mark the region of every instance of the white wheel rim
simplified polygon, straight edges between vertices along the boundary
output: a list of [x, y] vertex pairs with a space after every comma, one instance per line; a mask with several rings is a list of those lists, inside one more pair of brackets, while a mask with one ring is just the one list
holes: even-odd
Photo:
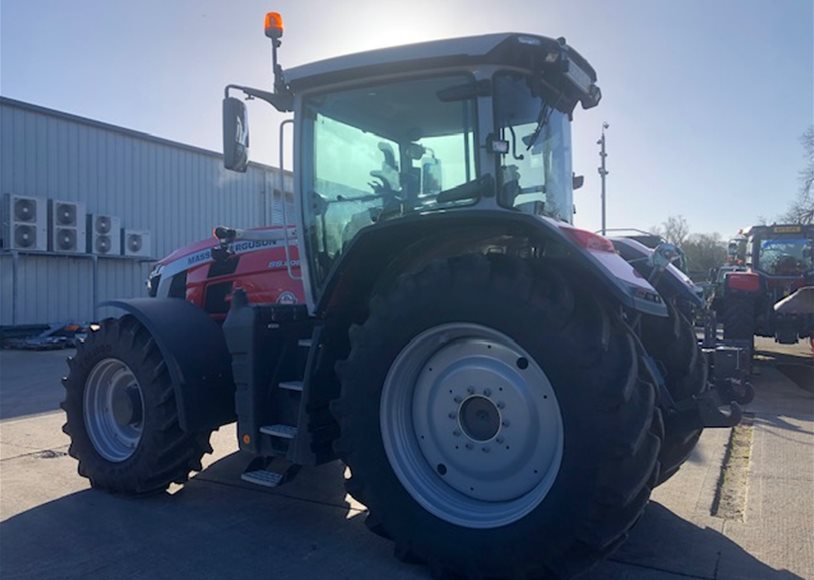
[[144, 400], [140, 385], [133, 372], [127, 364], [117, 358], [107, 358], [98, 362], [89, 373], [85, 386], [83, 401], [84, 421], [87, 433], [96, 451], [105, 459], [112, 462], [123, 462], [134, 454], [142, 437]]
[[426, 510], [447, 522], [469, 528], [492, 528], [507, 525], [524, 517], [542, 502], [556, 479], [562, 459], [564, 433], [559, 405], [550, 381], [534, 359], [508, 336], [494, 329], [471, 323], [452, 323], [430, 328], [414, 338], [397, 356], [384, 382], [380, 404], [380, 426], [385, 450], [392, 469], [408, 493]]

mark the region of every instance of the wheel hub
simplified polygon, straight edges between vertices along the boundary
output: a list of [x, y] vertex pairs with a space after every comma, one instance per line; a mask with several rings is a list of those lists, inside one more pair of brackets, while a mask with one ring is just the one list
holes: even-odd
[[498, 331], [479, 325], [460, 323], [435, 327], [414, 338], [396, 358], [385, 381], [381, 402], [382, 435], [390, 463], [402, 483], [415, 499], [431, 512], [448, 521], [469, 527], [493, 527], [514, 521], [535, 507], [545, 496], [556, 478], [562, 454], [563, 432], [559, 408], [553, 389], [544, 372], [516, 343]]
[[136, 424], [140, 423], [142, 414], [140, 395], [139, 390], [133, 386], [128, 386], [124, 388], [119, 388], [114, 391], [112, 398], [111, 408], [115, 421], [121, 426]]
[[495, 404], [485, 396], [471, 396], [462, 402], [458, 410], [458, 419], [464, 434], [475, 442], [485, 442], [494, 438], [500, 427], [500, 412]]

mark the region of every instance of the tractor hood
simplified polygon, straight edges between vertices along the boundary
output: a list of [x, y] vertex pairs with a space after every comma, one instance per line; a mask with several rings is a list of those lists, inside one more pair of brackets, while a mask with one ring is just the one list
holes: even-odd
[[[164, 266], [177, 261], [183, 258], [205, 254], [207, 259], [212, 248], [218, 245], [218, 240], [213, 237], [209, 237], [202, 240], [197, 241], [181, 248], [175, 250], [160, 260], [156, 262], [156, 266]], [[265, 231], [280, 230], [280, 241], [283, 237], [282, 226], [271, 226], [269, 227], [251, 228], [246, 231]], [[237, 242], [237, 244], [262, 245], [262, 243], [254, 242]]]

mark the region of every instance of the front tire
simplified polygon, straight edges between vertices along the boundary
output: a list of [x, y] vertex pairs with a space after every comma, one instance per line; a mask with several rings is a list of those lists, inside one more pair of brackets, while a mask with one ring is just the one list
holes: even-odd
[[192, 470], [201, 470], [201, 457], [212, 450], [209, 444], [210, 432], [186, 433], [180, 428], [173, 388], [162, 356], [149, 332], [130, 314], [118, 319], [107, 319], [78, 346], [76, 356], [69, 360], [69, 374], [63, 381], [67, 395], [62, 405], [68, 419], [62, 429], [71, 439], [68, 453], [78, 460], [78, 473], [89, 479], [93, 487], [115, 492], [140, 495], [163, 491], [171, 483], [184, 483]]
[[[669, 318], [647, 317], [642, 324], [642, 339], [646, 349], [661, 365], [667, 389], [676, 403], [687, 401], [703, 393], [707, 389], [708, 369], [706, 357], [698, 346], [694, 327], [678, 310], [674, 305], [668, 304]], [[676, 473], [687, 459], [700, 438], [703, 429], [677, 431], [670, 429], [669, 421], [666, 421], [666, 429], [660, 455], [661, 468], [658, 485], [664, 483]]]
[[[369, 508], [368, 526], [394, 541], [399, 558], [426, 562], [435, 574], [453, 573], [468, 577], [571, 576], [617, 548], [644, 509], [657, 474], [662, 425], [651, 385], [638, 379], [637, 359], [631, 337], [617, 319], [588, 292], [576, 289], [552, 267], [501, 256], [487, 258], [473, 255], [434, 262], [416, 275], [403, 276], [392, 291], [371, 301], [370, 315], [363, 325], [350, 328], [351, 351], [347, 360], [338, 366], [343, 392], [332, 407], [342, 430], [336, 449], [353, 472], [346, 489]], [[484, 424], [466, 420], [467, 402], [477, 398]], [[529, 435], [510, 433], [513, 420]], [[494, 421], [493, 413], [511, 422]]]

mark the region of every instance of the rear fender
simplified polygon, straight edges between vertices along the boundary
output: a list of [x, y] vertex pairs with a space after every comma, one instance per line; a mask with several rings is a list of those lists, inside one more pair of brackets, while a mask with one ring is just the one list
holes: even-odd
[[126, 300], [116, 300], [105, 302], [100, 305], [119, 308], [132, 315], [144, 326], [154, 339], [166, 364], [174, 389], [181, 428], [189, 433], [213, 429], [235, 420], [234, 384], [231, 367], [231, 360], [221, 327], [202, 310], [186, 301], [178, 298], [137, 298]]
[[501, 244], [511, 247], [511, 240], [523, 238], [547, 248], [557, 247], [556, 254], [568, 261], [570, 265], [586, 274], [596, 282], [598, 291], [603, 291], [624, 306], [650, 315], [667, 316], [667, 308], [658, 292], [602, 238], [555, 220], [518, 212], [476, 209], [410, 215], [391, 221], [383, 221], [363, 229], [355, 236], [341, 256], [332, 266], [317, 304], [316, 313], [321, 316], [328, 311], [364, 305], [379, 281], [380, 274], [391, 268], [391, 279], [400, 273], [414, 269], [433, 258], [450, 256], [475, 251]]

